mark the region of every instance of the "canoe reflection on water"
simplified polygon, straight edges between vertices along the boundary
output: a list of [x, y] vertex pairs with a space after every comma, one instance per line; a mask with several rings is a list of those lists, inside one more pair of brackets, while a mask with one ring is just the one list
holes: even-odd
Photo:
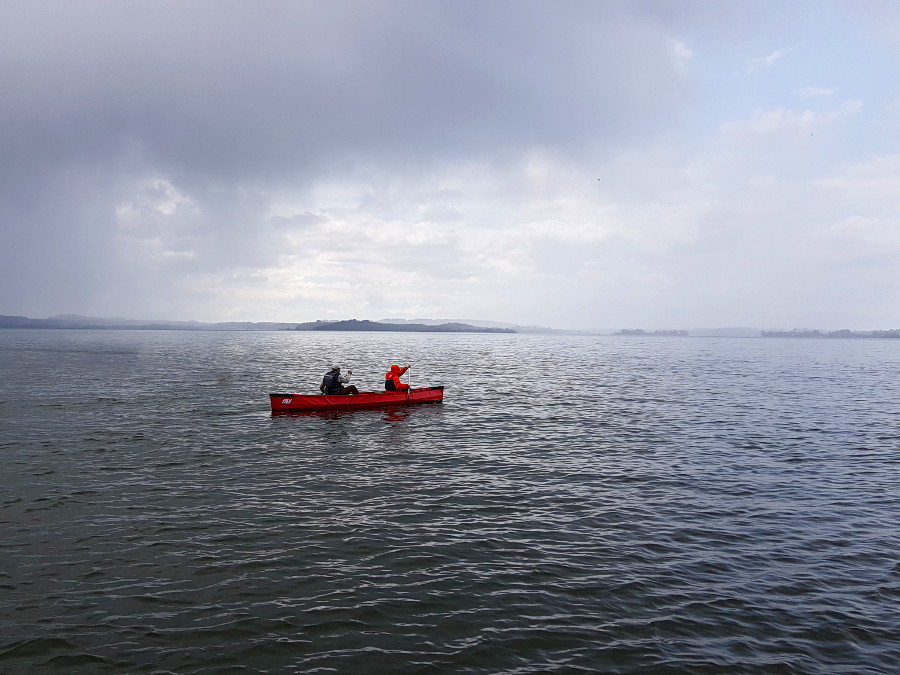
[[348, 410], [316, 411], [303, 410], [299, 411], [272, 411], [272, 417], [283, 418], [316, 418], [329, 421], [338, 421], [355, 419], [360, 420], [370, 420], [378, 419], [385, 424], [396, 425], [404, 422], [413, 414], [422, 414], [429, 410], [433, 412], [439, 411], [440, 407], [427, 406], [391, 407], [376, 409]]

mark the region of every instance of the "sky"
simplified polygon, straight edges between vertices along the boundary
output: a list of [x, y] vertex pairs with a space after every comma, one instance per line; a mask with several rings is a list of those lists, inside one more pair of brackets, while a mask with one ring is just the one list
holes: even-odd
[[890, 0], [378, 0], [0, 0], [0, 314], [43, 318], [64, 313], [121, 318], [216, 321], [304, 321], [335, 319], [476, 319], [574, 329], [806, 328], [867, 330], [900, 328], [900, 3]]

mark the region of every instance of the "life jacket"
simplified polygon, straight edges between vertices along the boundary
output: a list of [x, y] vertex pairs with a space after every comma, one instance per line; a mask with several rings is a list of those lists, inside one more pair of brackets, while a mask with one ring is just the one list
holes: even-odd
[[323, 378], [323, 385], [325, 389], [324, 394], [337, 395], [342, 394], [342, 386], [340, 380], [338, 379], [340, 375], [338, 371], [329, 371]]

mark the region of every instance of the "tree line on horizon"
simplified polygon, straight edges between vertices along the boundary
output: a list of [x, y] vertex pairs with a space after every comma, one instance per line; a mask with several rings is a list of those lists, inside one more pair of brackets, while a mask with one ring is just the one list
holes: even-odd
[[210, 323], [194, 321], [146, 321], [130, 319], [85, 317], [77, 315], [62, 315], [45, 319], [35, 319], [23, 316], [0, 315], [0, 328], [63, 329], [85, 329], [94, 330], [113, 329], [136, 330], [186, 330], [243, 331], [344, 331], [437, 332], [498, 333], [517, 333], [513, 328], [483, 327], [454, 322], [432, 325], [416, 323], [396, 324], [353, 319], [340, 321], [318, 321], [302, 323], [268, 322], [224, 322]]
[[292, 330], [337, 331], [367, 331], [372, 332], [376, 331], [391, 332], [463, 332], [486, 333], [517, 333], [513, 328], [480, 327], [467, 324], [454, 322], [432, 325], [414, 323], [404, 324], [397, 324], [377, 322], [366, 320], [351, 319], [328, 323], [316, 322], [311, 326], [302, 324]]
[[826, 331], [814, 329], [795, 329], [788, 331], [761, 331], [762, 337], [826, 338], [900, 338], [900, 329], [863, 331], [853, 331], [848, 329], [844, 329], [833, 331]]

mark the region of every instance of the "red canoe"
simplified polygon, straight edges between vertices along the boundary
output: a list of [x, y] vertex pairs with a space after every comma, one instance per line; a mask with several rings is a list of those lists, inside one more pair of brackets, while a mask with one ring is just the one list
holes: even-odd
[[270, 393], [272, 413], [279, 413], [299, 411], [336, 411], [388, 407], [424, 403], [443, 403], [443, 386], [410, 389], [409, 392], [362, 392], [356, 395], [309, 395]]

